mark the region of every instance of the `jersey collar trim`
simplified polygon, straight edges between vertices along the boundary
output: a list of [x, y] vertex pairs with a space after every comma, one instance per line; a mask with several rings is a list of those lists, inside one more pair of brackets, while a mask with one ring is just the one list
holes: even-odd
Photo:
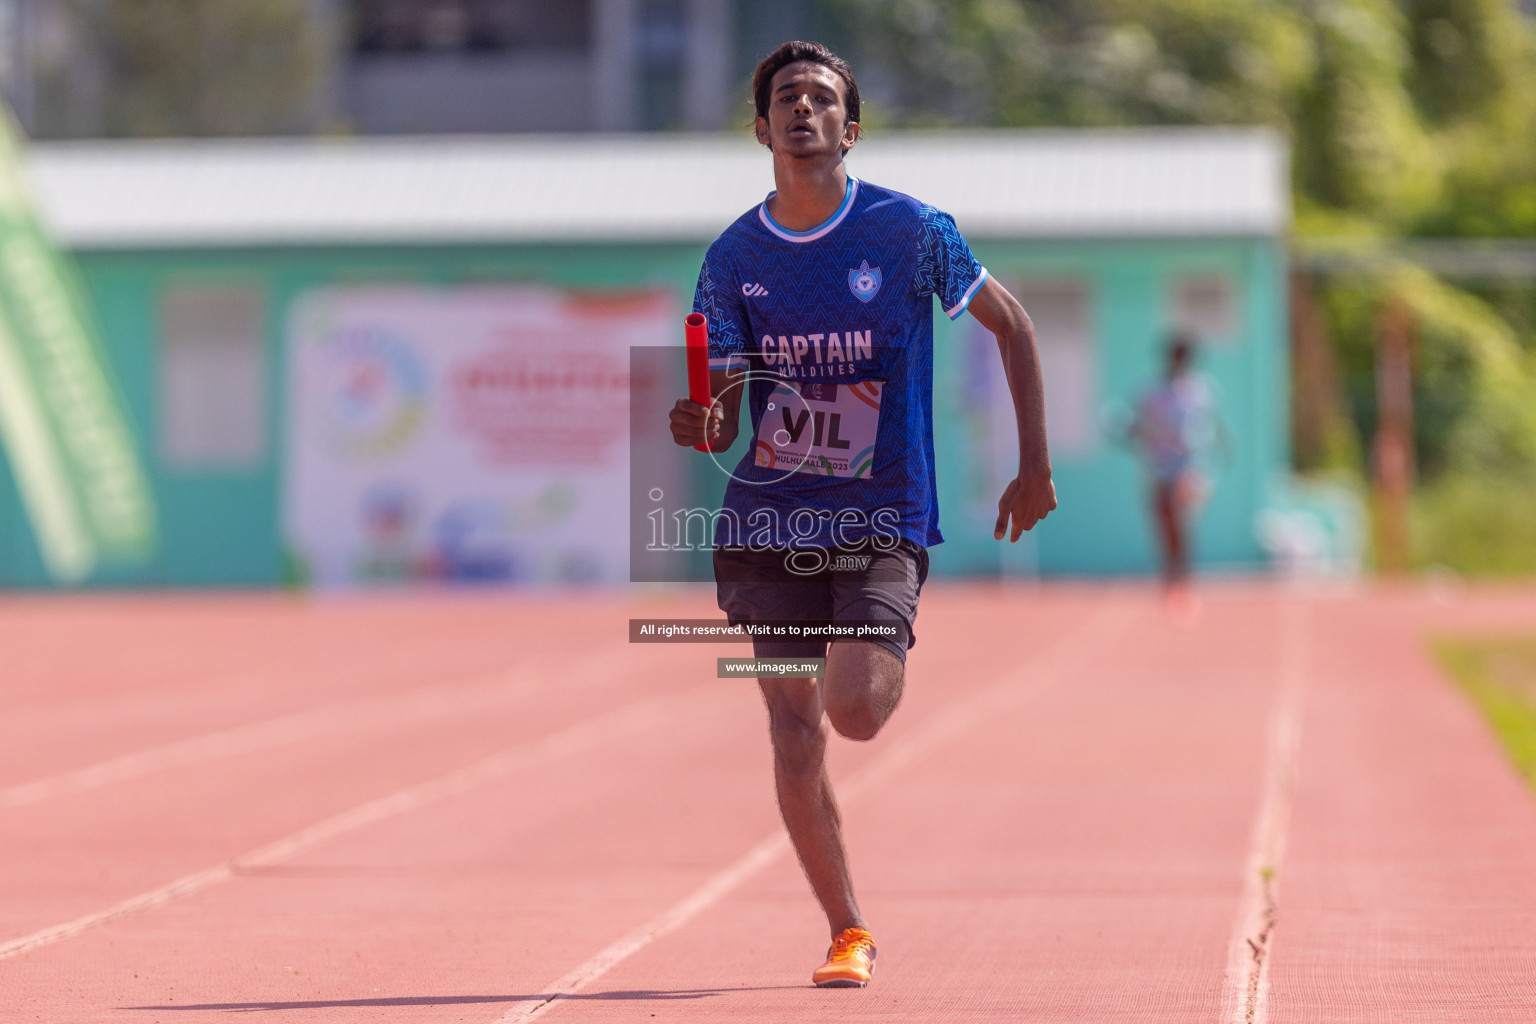
[[[787, 241], [799, 243], [811, 242], [825, 236], [833, 230], [845, 219], [852, 207], [857, 194], [859, 181], [850, 174], [844, 200], [835, 213], [824, 223], [807, 231], [802, 232], [792, 231], [777, 224], [769, 214], [766, 200], [759, 206], [759, 218], [767, 229], [778, 237]], [[770, 200], [775, 193], [768, 194]]]

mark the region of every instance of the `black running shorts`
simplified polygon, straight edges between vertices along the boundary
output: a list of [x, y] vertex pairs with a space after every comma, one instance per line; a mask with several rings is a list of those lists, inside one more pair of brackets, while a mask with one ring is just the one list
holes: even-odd
[[[904, 538], [891, 550], [881, 550], [867, 543], [861, 548], [791, 549], [718, 548], [713, 552], [718, 604], [733, 625], [789, 621], [841, 625], [875, 622], [895, 626], [894, 634], [870, 638], [905, 662], [907, 649], [916, 643], [913, 629], [920, 591], [929, 571], [928, 550]], [[755, 657], [825, 657], [827, 639], [780, 639], [754, 638]]]

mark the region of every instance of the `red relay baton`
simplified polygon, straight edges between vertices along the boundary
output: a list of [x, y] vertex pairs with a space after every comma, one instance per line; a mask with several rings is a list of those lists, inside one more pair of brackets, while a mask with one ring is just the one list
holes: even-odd
[[[685, 318], [685, 330], [688, 378], [688, 393], [690, 400], [708, 409], [712, 408], [712, 400], [709, 369], [707, 317], [694, 311]], [[710, 451], [709, 445], [695, 445], [697, 451]]]

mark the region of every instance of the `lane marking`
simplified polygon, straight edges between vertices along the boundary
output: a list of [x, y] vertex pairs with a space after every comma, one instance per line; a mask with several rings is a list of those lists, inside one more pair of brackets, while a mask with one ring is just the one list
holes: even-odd
[[726, 696], [716, 682], [677, 694], [647, 699], [610, 713], [583, 720], [543, 738], [514, 746], [447, 774], [363, 804], [224, 863], [185, 876], [101, 910], [0, 944], [0, 960], [50, 945], [127, 916], [160, 907], [211, 888], [252, 869], [269, 866], [340, 835], [405, 814], [501, 778], [536, 762], [567, 757], [626, 737], [703, 714], [711, 696], [722, 699]]
[[[1023, 705], [1069, 677], [1092, 656], [1110, 650], [1131, 625], [1135, 604], [1110, 598], [1086, 622], [1062, 636], [1018, 670], [937, 716], [887, 749], [835, 789], [842, 806], [873, 789], [935, 747], [973, 727]], [[666, 911], [630, 932], [545, 987], [540, 995], [514, 1003], [495, 1024], [526, 1024], [553, 1010], [564, 997], [574, 995], [629, 957], [703, 913], [790, 849], [789, 837], [781, 830], [760, 840], [738, 859]]]
[[1244, 874], [1244, 883], [1230, 945], [1222, 993], [1222, 1024], [1267, 1024], [1270, 961], [1278, 915], [1279, 882], [1293, 798], [1311, 647], [1309, 608], [1301, 598], [1292, 597], [1283, 604], [1277, 690], [1269, 718], [1269, 734], [1262, 787]]
[[[345, 732], [384, 728], [403, 722], [412, 723], [423, 717], [486, 709], [539, 691], [539, 680], [555, 677], [569, 678], [574, 669], [566, 657], [556, 673], [555, 654], [518, 664], [491, 676], [447, 684], [434, 684], [400, 693], [341, 702], [163, 744], [55, 775], [0, 787], [0, 809], [18, 808], [129, 781], [172, 768], [185, 767]], [[629, 654], [626, 648], [613, 647], [576, 662], [575, 675], [584, 679], [599, 678]]]

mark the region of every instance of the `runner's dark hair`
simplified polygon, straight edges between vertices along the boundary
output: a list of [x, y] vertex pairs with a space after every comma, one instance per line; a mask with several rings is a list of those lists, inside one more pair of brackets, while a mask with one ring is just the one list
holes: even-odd
[[1168, 339], [1166, 351], [1168, 359], [1172, 362], [1182, 365], [1187, 365], [1193, 362], [1197, 348], [1196, 340], [1190, 333], [1183, 331], [1175, 331]]
[[774, 75], [785, 66], [802, 61], [818, 64], [832, 71], [844, 84], [845, 123], [858, 122], [860, 118], [860, 103], [859, 92], [848, 62], [820, 42], [794, 40], [779, 45], [756, 66], [752, 81], [752, 88], [756, 117], [767, 118], [770, 100], [770, 90]]

